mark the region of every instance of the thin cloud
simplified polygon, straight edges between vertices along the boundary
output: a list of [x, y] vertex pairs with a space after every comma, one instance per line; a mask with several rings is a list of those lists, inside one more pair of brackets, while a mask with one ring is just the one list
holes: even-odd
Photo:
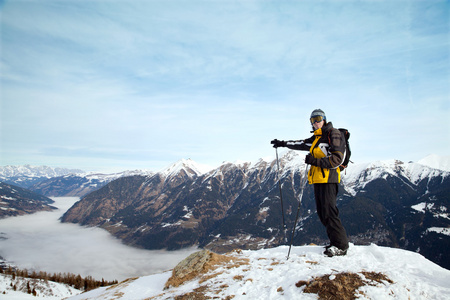
[[[447, 1], [394, 3], [387, 1], [363, 2], [297, 1], [293, 2], [227, 1], [153, 1], [149, 2], [87, 1], [64, 2], [44, 1], [29, 3], [5, 2], [2, 8], [2, 60], [1, 64], [2, 102], [2, 164], [20, 160], [24, 165], [33, 156], [44, 165], [60, 162], [64, 151], [49, 157], [49, 149], [87, 149], [66, 157], [67, 161], [83, 165], [67, 167], [100, 168], [121, 164], [110, 154], [115, 152], [130, 153], [128, 159], [121, 157], [121, 162], [172, 161], [188, 157], [197, 157], [201, 163], [217, 164], [225, 160], [254, 160], [272, 153], [269, 140], [283, 135], [302, 139], [309, 135], [308, 113], [320, 106], [337, 121], [336, 126], [377, 128], [374, 139], [391, 145], [384, 153], [359, 146], [364, 144], [355, 139], [352, 153], [361, 160], [368, 158], [414, 160], [429, 154], [420, 148], [409, 154], [389, 143], [390, 127], [377, 124], [381, 119], [416, 119], [418, 128], [428, 126], [419, 102], [432, 103], [430, 108], [448, 115], [449, 75], [448, 20], [449, 5]], [[124, 149], [105, 151], [105, 158], [96, 165], [97, 149]], [[439, 133], [422, 134], [421, 139], [439, 139]], [[385, 109], [411, 106], [413, 110]], [[364, 120], [364, 125], [354, 120], [354, 116]], [[412, 136], [402, 141], [410, 143]], [[144, 154], [132, 156], [133, 151]]]

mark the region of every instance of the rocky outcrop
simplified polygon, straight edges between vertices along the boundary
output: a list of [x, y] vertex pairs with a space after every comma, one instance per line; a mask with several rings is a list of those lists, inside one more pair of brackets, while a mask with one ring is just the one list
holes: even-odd
[[176, 287], [201, 275], [205, 274], [209, 271], [215, 268], [219, 265], [230, 261], [231, 257], [214, 253], [208, 250], [201, 250], [203, 251], [196, 252], [192, 254], [178, 264], [172, 271], [172, 275], [166, 283], [165, 288]]

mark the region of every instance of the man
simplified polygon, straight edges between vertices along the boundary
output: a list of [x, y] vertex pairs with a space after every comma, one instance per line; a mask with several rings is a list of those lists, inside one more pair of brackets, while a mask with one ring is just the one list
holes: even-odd
[[315, 109], [311, 114], [310, 121], [314, 131], [314, 135], [308, 139], [293, 141], [281, 141], [275, 140], [271, 142], [276, 147], [286, 147], [296, 150], [301, 150], [310, 152], [305, 158], [305, 163], [311, 165], [308, 175], [309, 184], [313, 184], [317, 211], [321, 223], [325, 226], [330, 243], [326, 248], [324, 254], [331, 257], [346, 255], [348, 247], [348, 240], [346, 232], [339, 217], [339, 211], [336, 205], [336, 199], [338, 192], [338, 185], [340, 181], [340, 166], [344, 159], [345, 147], [345, 139], [338, 129], [333, 128], [332, 122], [327, 122], [325, 113], [320, 109]]

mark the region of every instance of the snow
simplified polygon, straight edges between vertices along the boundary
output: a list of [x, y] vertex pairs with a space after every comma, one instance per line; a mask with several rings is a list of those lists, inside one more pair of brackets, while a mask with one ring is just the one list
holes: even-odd
[[284, 173], [279, 176], [283, 177], [285, 173], [298, 171], [301, 171], [302, 175], [307, 166], [304, 162], [306, 154], [306, 152], [295, 151], [291, 150], [292, 151], [288, 151], [280, 157], [279, 162], [280, 168], [284, 171], [282, 172]]
[[411, 208], [419, 212], [425, 213], [427, 207], [428, 211], [433, 205], [433, 203], [429, 203], [428, 206], [425, 202], [421, 202], [421, 203], [411, 206]]
[[261, 214], [265, 212], [269, 211], [270, 207], [262, 207], [261, 209], [260, 207], [259, 213]]
[[[131, 170], [116, 173], [108, 174], [104, 174], [95, 172], [91, 172], [83, 174], [74, 174], [77, 176], [84, 177], [89, 180], [89, 185], [92, 181], [96, 180], [100, 182], [109, 182], [122, 177], [135, 176], [139, 175], [144, 176], [150, 176], [154, 175], [154, 172], [145, 169], [141, 169], [139, 170], [135, 170], [129, 171]], [[69, 176], [73, 176], [71, 175], [66, 175]]]
[[[207, 274], [201, 283], [199, 277], [178, 287], [163, 290], [164, 284], [171, 274], [169, 272], [128, 280], [113, 287], [99, 289], [69, 298], [70, 300], [93, 299], [113, 299], [114, 295], [121, 295], [120, 299], [131, 300], [150, 298], [155, 299], [169, 299], [188, 293], [201, 286], [208, 286], [207, 296], [224, 299], [229, 296], [239, 299], [317, 299], [317, 294], [303, 293], [304, 287], [296, 287], [296, 283], [302, 280], [306, 281], [325, 275], [331, 280], [335, 279], [337, 274], [345, 272], [357, 273], [360, 277], [364, 278], [363, 272], [380, 272], [387, 276], [392, 282], [384, 281], [380, 283], [373, 282], [358, 289], [364, 293], [359, 295], [359, 299], [446, 299], [450, 293], [450, 271], [438, 266], [417, 253], [404, 250], [373, 245], [361, 246], [350, 245], [347, 256], [330, 258], [323, 255], [323, 247], [317, 246], [297, 246], [292, 248], [290, 259], [286, 259], [288, 246], [281, 246], [276, 248], [254, 251], [250, 250], [232, 254], [235, 258], [233, 267], [227, 266], [221, 266]], [[250, 264], [239, 264], [235, 262], [248, 259]]]
[[433, 154], [432, 154], [418, 161], [419, 164], [427, 166], [432, 168], [450, 172], [450, 156], [441, 156]]
[[161, 227], [163, 228], [167, 227], [178, 226], [182, 224], [181, 221], [179, 221], [175, 223], [161, 223]]
[[[441, 158], [434, 161], [425, 159], [416, 163], [412, 162], [407, 163], [397, 160], [393, 160], [377, 161], [369, 163], [355, 164], [350, 164], [348, 168], [343, 172], [341, 174], [343, 182], [347, 191], [353, 196], [355, 196], [357, 192], [365, 187], [371, 181], [381, 178], [386, 179], [388, 175], [400, 178], [403, 177], [408, 178], [411, 183], [416, 184], [426, 178], [430, 179], [434, 177], [441, 176], [445, 177], [450, 175], [448, 170], [445, 170], [445, 159]], [[407, 181], [405, 184], [409, 184]]]
[[189, 207], [188, 206], [184, 206], [183, 211], [188, 212], [183, 216], [181, 218], [189, 219], [193, 217], [193, 211], [189, 209]]
[[45, 166], [40, 166], [25, 165], [21, 166], [0, 166], [0, 177], [6, 178], [19, 176], [31, 178], [41, 177], [45, 177], [49, 178], [53, 177], [62, 176], [67, 174], [80, 173], [84, 171], [77, 169], [56, 168]]
[[[158, 172], [158, 173], [163, 175], [166, 177], [171, 177], [177, 175], [181, 170], [185, 170], [187, 175], [201, 175], [210, 171], [212, 168], [206, 165], [200, 164], [190, 159], [181, 159], [168, 167]], [[193, 171], [196, 174], [192, 174]]]
[[427, 229], [427, 232], [434, 232], [445, 235], [450, 236], [450, 228], [449, 228], [432, 227]]
[[443, 206], [438, 206], [434, 203], [428, 203], [422, 202], [415, 205], [411, 206], [411, 208], [421, 213], [426, 213], [426, 211], [431, 212], [435, 218], [442, 218], [449, 219], [450, 221], [450, 213], [447, 212], [447, 207]]
[[82, 294], [69, 298], [70, 300], [107, 299], [118, 299], [118, 295], [123, 294], [123, 296], [119, 299], [128, 299], [132, 300], [143, 299], [147, 297], [146, 295], [159, 295], [163, 289], [166, 282], [171, 275], [171, 272], [163, 272], [165, 273], [140, 277], [126, 280], [113, 287], [104, 287]]
[[[13, 280], [10, 275], [0, 274], [0, 299], [5, 300], [11, 300], [44, 299], [55, 300], [67, 298], [81, 293], [81, 291], [67, 285], [50, 281], [39, 280], [19, 277]], [[27, 282], [29, 283], [31, 288], [37, 290], [37, 297], [22, 291], [26, 291]], [[12, 281], [18, 290], [15, 292], [11, 286]]]

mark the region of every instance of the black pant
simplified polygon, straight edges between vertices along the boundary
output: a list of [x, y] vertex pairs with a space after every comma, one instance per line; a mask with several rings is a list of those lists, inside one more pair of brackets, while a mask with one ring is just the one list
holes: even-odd
[[327, 234], [331, 245], [337, 247], [341, 249], [348, 249], [348, 240], [346, 232], [343, 226], [339, 217], [339, 211], [336, 205], [336, 199], [338, 192], [338, 184], [334, 183], [324, 183], [322, 184], [314, 184], [314, 190], [316, 203], [316, 207], [319, 218], [321, 222], [326, 228]]

